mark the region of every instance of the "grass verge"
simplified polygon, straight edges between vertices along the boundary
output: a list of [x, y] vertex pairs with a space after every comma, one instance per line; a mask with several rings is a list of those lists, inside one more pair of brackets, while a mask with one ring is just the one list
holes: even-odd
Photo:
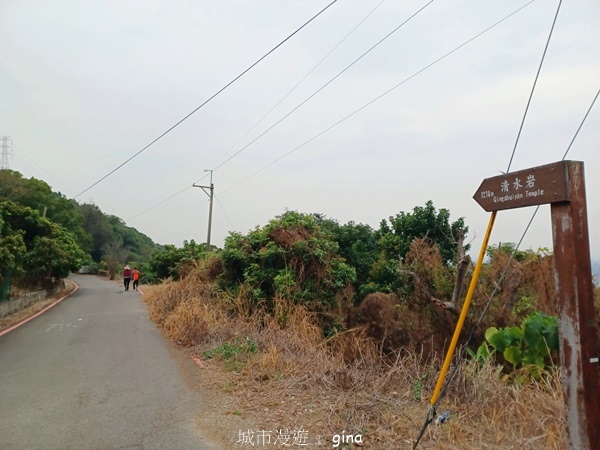
[[[187, 349], [204, 371], [205, 387], [221, 391], [222, 408], [215, 404], [213, 415], [250, 417], [256, 433], [269, 431], [270, 446], [280, 435], [280, 430], [306, 431], [310, 448], [364, 448], [376, 449], [409, 448], [424, 420], [441, 363], [413, 349], [404, 349], [392, 355], [382, 355], [379, 346], [359, 328], [339, 333], [331, 338], [324, 338], [316, 318], [300, 306], [278, 299], [275, 314], [249, 313], [242, 296], [233, 298], [216, 291], [199, 277], [191, 276], [181, 281], [147, 289], [145, 299], [149, 306], [152, 319], [160, 325], [167, 336]], [[506, 384], [493, 363], [467, 362], [461, 366], [439, 410], [449, 410], [452, 416], [446, 424], [429, 427], [419, 447], [425, 449], [565, 449], [563, 404], [558, 373], [549, 373], [525, 385]], [[244, 444], [242, 430], [224, 429], [232, 448], [249, 448], [249, 441]], [[344, 443], [343, 436], [361, 436], [361, 444]]]

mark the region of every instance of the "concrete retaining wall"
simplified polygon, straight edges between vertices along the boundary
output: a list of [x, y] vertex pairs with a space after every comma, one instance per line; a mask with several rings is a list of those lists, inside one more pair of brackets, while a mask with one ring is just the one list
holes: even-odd
[[0, 318], [4, 318], [30, 306], [39, 301], [41, 301], [65, 289], [64, 281], [61, 280], [58, 286], [52, 289], [44, 289], [30, 293], [20, 297], [12, 298], [7, 301], [0, 301]]

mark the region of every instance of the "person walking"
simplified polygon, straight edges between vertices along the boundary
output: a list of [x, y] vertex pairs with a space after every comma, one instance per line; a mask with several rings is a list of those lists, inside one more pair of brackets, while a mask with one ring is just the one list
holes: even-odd
[[133, 290], [137, 291], [140, 277], [140, 273], [136, 266], [132, 273], [133, 286]]
[[131, 273], [131, 268], [127, 265], [126, 265], [123, 272], [124, 284], [124, 290], [128, 292], [131, 278], [132, 271]]

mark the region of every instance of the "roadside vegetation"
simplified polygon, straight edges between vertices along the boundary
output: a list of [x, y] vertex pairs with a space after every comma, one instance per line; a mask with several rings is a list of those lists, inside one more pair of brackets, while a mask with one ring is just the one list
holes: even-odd
[[66, 231], [63, 227], [44, 218], [38, 212], [27, 207], [23, 207], [11, 202], [2, 202], [0, 206], [0, 275], [0, 300], [7, 298], [9, 291], [8, 283], [12, 277], [18, 285], [34, 288], [42, 287], [49, 288], [54, 280], [59, 280], [66, 277], [70, 273], [79, 269], [81, 262], [84, 258], [84, 254], [78, 246], [73, 235]]
[[[186, 348], [205, 372], [204, 378], [235, 398], [235, 406], [222, 413], [253, 418], [258, 431], [297, 427], [330, 440], [338, 433], [361, 434], [366, 448], [409, 448], [424, 419], [445, 351], [473, 270], [464, 242], [468, 231], [462, 219], [451, 223], [449, 212], [429, 203], [408, 213], [403, 212], [386, 220], [375, 230], [366, 225], [351, 223], [343, 225], [322, 216], [289, 211], [246, 234], [234, 233], [226, 240], [224, 249], [184, 261], [177, 276], [147, 290], [146, 298], [152, 317], [169, 338]], [[556, 315], [552, 254], [545, 249], [521, 251], [511, 260], [512, 243], [490, 247], [463, 336], [462, 343], [495, 289], [491, 305], [439, 410], [452, 413], [446, 424], [429, 428], [420, 448], [565, 448], [565, 442], [556, 335]], [[499, 276], [507, 266], [506, 275], [498, 287]]]
[[[9, 296], [10, 289], [49, 288], [84, 265], [114, 278], [126, 262], [141, 268], [144, 283], [153, 284], [144, 295], [152, 318], [170, 339], [186, 349], [205, 372], [201, 378], [235, 400], [218, 414], [250, 418], [258, 430], [302, 429], [331, 446], [335, 435], [361, 435], [365, 448], [409, 448], [421, 425], [472, 274], [473, 265], [468, 255], [468, 228], [462, 218], [452, 221], [448, 209], [436, 209], [431, 201], [383, 220], [377, 228], [353, 222], [342, 224], [326, 216], [289, 211], [246, 233], [231, 233], [221, 250], [188, 240], [181, 246], [159, 246], [115, 216], [106, 215], [94, 204], [80, 204], [52, 190], [46, 182], [5, 170], [0, 172], [0, 300]], [[460, 342], [464, 342], [490, 300], [484, 320], [474, 332], [464, 361], [453, 361], [459, 368], [438, 412], [451, 411], [448, 423], [430, 427], [420, 448], [565, 448], [565, 440], [560, 383], [553, 254], [546, 249], [516, 251], [513, 243], [500, 243], [487, 248], [487, 257]], [[600, 311], [600, 292], [595, 289], [596, 312]], [[235, 445], [238, 430], [230, 431], [229, 442]]]
[[118, 217], [105, 214], [94, 204], [80, 204], [58, 192], [54, 192], [46, 182], [34, 178], [26, 179], [18, 171], [0, 170], [0, 300], [9, 295], [9, 283], [13, 291], [20, 289], [28, 290], [49, 286], [84, 266], [91, 272], [102, 270], [112, 278], [127, 262], [141, 266], [160, 247], [149, 238], [133, 228], [129, 227]]

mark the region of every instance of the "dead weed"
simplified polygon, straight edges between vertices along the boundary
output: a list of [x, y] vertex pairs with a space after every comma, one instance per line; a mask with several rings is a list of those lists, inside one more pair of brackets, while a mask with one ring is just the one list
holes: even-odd
[[[227, 370], [214, 359], [201, 361], [206, 390], [218, 386], [224, 398], [235, 399], [235, 414], [252, 418], [258, 430], [301, 429], [308, 431], [312, 443], [317, 437], [330, 448], [333, 436], [343, 433], [363, 435], [364, 447], [372, 449], [409, 448], [424, 420], [441, 365], [440, 361], [413, 350], [383, 354], [380, 347], [364, 328], [353, 328], [326, 339], [317, 325], [317, 317], [300, 306], [278, 299], [274, 315], [266, 315], [244, 305], [244, 297], [229, 298], [216, 292], [197, 278], [151, 288], [145, 297], [153, 318], [170, 338], [186, 346], [199, 362], [204, 352], [239, 338], [254, 342], [259, 350], [235, 370]], [[501, 379], [496, 366], [469, 361], [462, 365], [439, 409], [451, 411], [451, 420], [446, 424], [429, 428], [420, 446], [425, 449], [507, 449], [511, 448], [558, 449], [565, 447], [562, 397], [558, 374], [550, 374], [541, 381], [519, 386], [507, 384]], [[380, 298], [372, 320], [382, 324], [381, 333], [392, 336], [386, 326], [402, 319], [390, 310], [388, 299]], [[215, 407], [215, 413], [234, 414]]]

